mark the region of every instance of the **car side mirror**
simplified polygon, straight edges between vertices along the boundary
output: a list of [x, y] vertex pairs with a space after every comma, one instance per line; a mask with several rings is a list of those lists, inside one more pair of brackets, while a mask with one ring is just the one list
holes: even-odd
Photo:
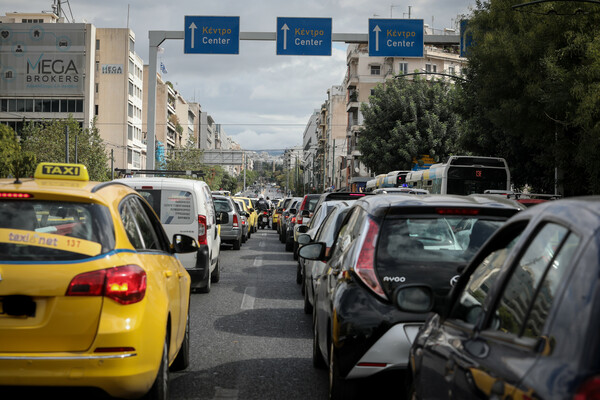
[[250, 214], [247, 212], [243, 212], [243, 215], [247, 218], [249, 218]]
[[229, 221], [229, 214], [226, 212], [218, 212], [216, 220], [218, 225], [225, 224], [227, 224]]
[[254, 208], [249, 208], [250, 213], [253, 213], [254, 212]]
[[412, 313], [426, 313], [432, 310], [434, 303], [434, 294], [432, 288], [428, 286], [416, 284], [417, 285], [406, 285], [398, 287], [394, 292], [393, 299], [394, 305], [401, 311]]
[[308, 210], [303, 210], [301, 214], [302, 217], [308, 217], [308, 219], [311, 215], [310, 211]]
[[[311, 242], [311, 238], [310, 235], [303, 233], [299, 235], [297, 240], [299, 245], [305, 245], [310, 243]], [[302, 228], [303, 226], [299, 227]]]
[[187, 235], [181, 234], [174, 234], [173, 236], [171, 248], [173, 253], [188, 253], [193, 252], [198, 250], [198, 245], [196, 241], [193, 237]]
[[277, 208], [276, 212], [278, 213], [282, 213], [283, 212], [283, 208]]
[[326, 247], [325, 243], [319, 243], [312, 243], [304, 245], [298, 249], [298, 253], [299, 257], [310, 260], [325, 261], [325, 253]]
[[308, 231], [308, 226], [306, 225], [300, 225], [298, 228], [298, 232], [304, 234]]
[[297, 213], [297, 209], [293, 208], [289, 210], [289, 214], [295, 214]]

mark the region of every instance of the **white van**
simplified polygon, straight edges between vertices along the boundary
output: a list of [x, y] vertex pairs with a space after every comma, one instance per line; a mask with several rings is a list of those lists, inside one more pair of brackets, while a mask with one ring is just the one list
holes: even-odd
[[210, 189], [206, 182], [190, 179], [155, 177], [136, 177], [115, 180], [133, 188], [141, 194], [153, 208], [159, 217], [169, 237], [176, 233], [182, 233], [197, 238], [199, 249], [197, 253], [178, 254], [179, 258], [192, 278], [191, 290], [208, 294], [212, 283], [218, 282], [220, 277], [220, 268], [219, 261], [221, 240], [219, 235], [217, 217]]

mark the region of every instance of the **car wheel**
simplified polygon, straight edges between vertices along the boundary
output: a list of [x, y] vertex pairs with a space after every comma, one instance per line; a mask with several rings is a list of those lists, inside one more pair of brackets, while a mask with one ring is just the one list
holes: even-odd
[[148, 400], [168, 400], [168, 383], [169, 379], [168, 356], [168, 338], [166, 338], [163, 346], [163, 350], [162, 354], [161, 361], [158, 371], [157, 376], [152, 386], [143, 398], [143, 399]]
[[211, 280], [210, 278], [211, 283], [218, 283], [220, 279], [220, 262], [218, 259], [215, 268], [211, 274]]
[[277, 230], [277, 227], [274, 223], [272, 226], [272, 230]]
[[320, 352], [319, 343], [318, 332], [317, 328], [316, 319], [313, 312], [313, 340], [312, 357], [313, 367], [317, 369], [326, 369], [327, 366], [321, 351]]
[[300, 263], [297, 264], [296, 278], [296, 282], [297, 284], [301, 284], [302, 283], [302, 279], [301, 268]]
[[198, 292], [201, 293], [209, 293], [211, 289], [211, 273], [208, 273], [207, 279], [206, 277], [203, 283], [206, 284], [198, 289]]
[[249, 228], [247, 236], [248, 239], [250, 239], [251, 235], [252, 231], [251, 233], [251, 228]]
[[240, 250], [241, 246], [241, 238], [233, 242], [233, 250]]
[[287, 240], [286, 241], [286, 245], [285, 249], [286, 251], [291, 252], [293, 251], [293, 241]]
[[242, 238], [242, 243], [246, 243], [248, 238], [247, 235], [243, 235]]
[[190, 342], [189, 335], [190, 327], [189, 308], [188, 313], [184, 337], [179, 351], [177, 355], [170, 368], [171, 371], [180, 371], [186, 369], [189, 365], [189, 356]]
[[298, 243], [294, 241], [293, 248], [293, 259], [296, 260], [298, 259], [298, 247], [299, 249]]
[[357, 385], [355, 380], [349, 379], [347, 380], [340, 376], [339, 367], [336, 354], [335, 355], [333, 340], [330, 345], [329, 358], [329, 400], [354, 399], [357, 397]]
[[310, 302], [308, 296], [309, 296], [308, 291], [307, 289], [306, 291], [305, 285], [303, 285], [304, 289], [303, 291], [304, 299], [304, 313], [307, 314], [311, 314], [313, 311], [313, 306]]

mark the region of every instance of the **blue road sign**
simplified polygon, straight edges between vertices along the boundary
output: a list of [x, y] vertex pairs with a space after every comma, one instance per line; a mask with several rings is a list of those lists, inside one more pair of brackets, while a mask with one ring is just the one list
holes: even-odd
[[307, 18], [277, 17], [276, 40], [276, 55], [298, 55], [329, 56], [332, 54], [332, 18]]
[[469, 47], [473, 45], [473, 41], [472, 32], [468, 26], [469, 20], [460, 20], [460, 57], [467, 57]]
[[424, 24], [422, 19], [369, 19], [369, 56], [404, 57], [423, 57], [424, 51]]
[[239, 30], [240, 24], [239, 17], [199, 16], [185, 16], [184, 23], [184, 54], [239, 54]]

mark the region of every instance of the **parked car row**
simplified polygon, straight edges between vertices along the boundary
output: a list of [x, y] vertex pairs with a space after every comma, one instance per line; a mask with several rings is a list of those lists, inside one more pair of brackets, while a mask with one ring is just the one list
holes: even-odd
[[420, 312], [401, 311], [395, 304], [396, 289], [419, 283], [430, 288], [431, 297], [437, 300], [445, 298], [469, 261], [488, 238], [513, 215], [525, 208], [512, 200], [473, 196], [435, 196], [397, 193], [356, 196], [347, 195], [342, 201], [329, 194], [320, 195], [310, 224], [303, 228], [298, 227], [298, 271], [296, 278], [304, 296], [304, 311], [313, 315], [313, 365], [318, 368], [329, 368], [330, 397], [336, 399], [352, 398], [358, 394], [362, 379], [387, 371], [393, 371], [401, 377], [403, 382], [410, 382], [409, 355], [411, 345], [427, 317], [427, 310]]

